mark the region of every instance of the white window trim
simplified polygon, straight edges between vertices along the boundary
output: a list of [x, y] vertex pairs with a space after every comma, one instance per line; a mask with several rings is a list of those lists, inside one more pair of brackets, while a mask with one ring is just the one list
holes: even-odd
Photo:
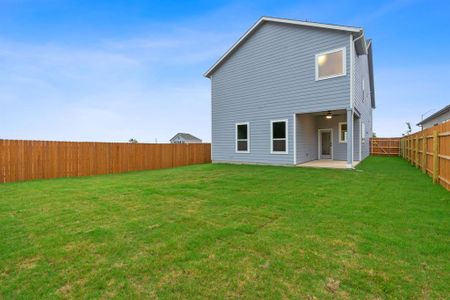
[[362, 82], [362, 102], [365, 102], [366, 95], [365, 88], [365, 81], [363, 77]]
[[[270, 123], [270, 144], [271, 154], [288, 154], [289, 150], [288, 135], [288, 119], [280, 119], [278, 120], [271, 120]], [[273, 123], [277, 123], [278, 122], [285, 122], [286, 130], [286, 138], [284, 139], [279, 138], [275, 139], [273, 137]], [[286, 140], [286, 151], [274, 151], [273, 148], [273, 141], [275, 140]]]
[[[315, 55], [315, 79], [316, 81], [328, 79], [337, 77], [346, 76], [346, 47], [343, 47], [335, 49], [319, 53]], [[342, 61], [343, 63], [343, 72], [338, 74], [323, 77], [319, 77], [319, 73], [318, 58], [319, 56], [328, 54], [333, 53], [339, 51], [343, 51]]]
[[[250, 123], [248, 122], [241, 122], [235, 124], [235, 152], [238, 153], [250, 153]], [[240, 139], [238, 140], [238, 126], [240, 125], [247, 125], [247, 139]], [[238, 141], [243, 141], [247, 141], [247, 149], [246, 151], [238, 150]]]
[[[338, 125], [338, 134], [339, 134], [338, 138], [338, 142], [341, 143], [347, 143], [348, 132], [348, 128], [347, 122], [339, 122]], [[342, 128], [340, 127], [344, 124], [346, 124], [347, 126], [347, 133], [346, 140], [341, 140], [342, 132]]]
[[365, 124], [364, 122], [361, 122], [361, 143], [365, 144], [366, 142]]

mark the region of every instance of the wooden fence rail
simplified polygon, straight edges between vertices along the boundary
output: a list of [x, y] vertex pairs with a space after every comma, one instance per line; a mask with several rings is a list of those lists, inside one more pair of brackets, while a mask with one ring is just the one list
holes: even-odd
[[402, 138], [371, 138], [370, 141], [370, 151], [371, 155], [384, 156], [399, 156], [400, 152], [400, 139]]
[[141, 144], [119, 143], [82, 142], [29, 141], [25, 140], [0, 140], [0, 182], [12, 182], [25, 180], [106, 174], [155, 169], [168, 168], [193, 164], [206, 163], [211, 162], [211, 144]]
[[450, 121], [447, 122], [404, 137], [401, 139], [400, 146], [400, 155], [425, 173], [433, 177], [433, 182], [442, 184], [447, 190], [450, 190]]

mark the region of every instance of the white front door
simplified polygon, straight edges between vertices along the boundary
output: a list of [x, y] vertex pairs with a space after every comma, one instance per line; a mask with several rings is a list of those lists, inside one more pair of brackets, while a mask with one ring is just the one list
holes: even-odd
[[318, 158], [321, 159], [332, 159], [332, 150], [333, 152], [332, 145], [332, 130], [330, 129], [319, 129], [318, 140]]

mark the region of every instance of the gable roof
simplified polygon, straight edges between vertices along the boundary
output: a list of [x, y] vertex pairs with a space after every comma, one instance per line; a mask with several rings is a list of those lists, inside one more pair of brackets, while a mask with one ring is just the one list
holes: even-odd
[[201, 142], [202, 140], [188, 133], [177, 133], [175, 136], [170, 139], [170, 141], [171, 141], [178, 137], [184, 140], [189, 141], [196, 141]]
[[263, 24], [267, 22], [271, 22], [304, 26], [310, 27], [344, 31], [349, 32], [356, 37], [355, 42], [356, 42], [355, 47], [358, 55], [363, 54], [367, 54], [367, 48], [366, 43], [364, 37], [364, 32], [363, 28], [358, 27], [338, 25], [296, 20], [290, 19], [269, 17], [263, 16], [227, 51], [222, 55], [216, 63], [212, 66], [203, 74], [205, 77], [210, 78], [212, 74], [228, 57], [232, 53], [258, 28]]
[[416, 124], [419, 125], [419, 126], [428, 121], [446, 113], [450, 111], [450, 104], [440, 110], [429, 116], [420, 122]]

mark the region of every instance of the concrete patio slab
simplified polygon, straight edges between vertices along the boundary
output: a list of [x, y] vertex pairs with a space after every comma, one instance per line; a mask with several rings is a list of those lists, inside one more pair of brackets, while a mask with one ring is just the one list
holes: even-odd
[[[296, 165], [300, 167], [323, 168], [344, 169], [348, 169], [346, 161], [336, 160], [326, 159], [322, 159], [320, 160], [315, 160], [300, 164]], [[354, 161], [352, 166], [353, 168], [360, 163], [358, 162], [360, 161]]]

